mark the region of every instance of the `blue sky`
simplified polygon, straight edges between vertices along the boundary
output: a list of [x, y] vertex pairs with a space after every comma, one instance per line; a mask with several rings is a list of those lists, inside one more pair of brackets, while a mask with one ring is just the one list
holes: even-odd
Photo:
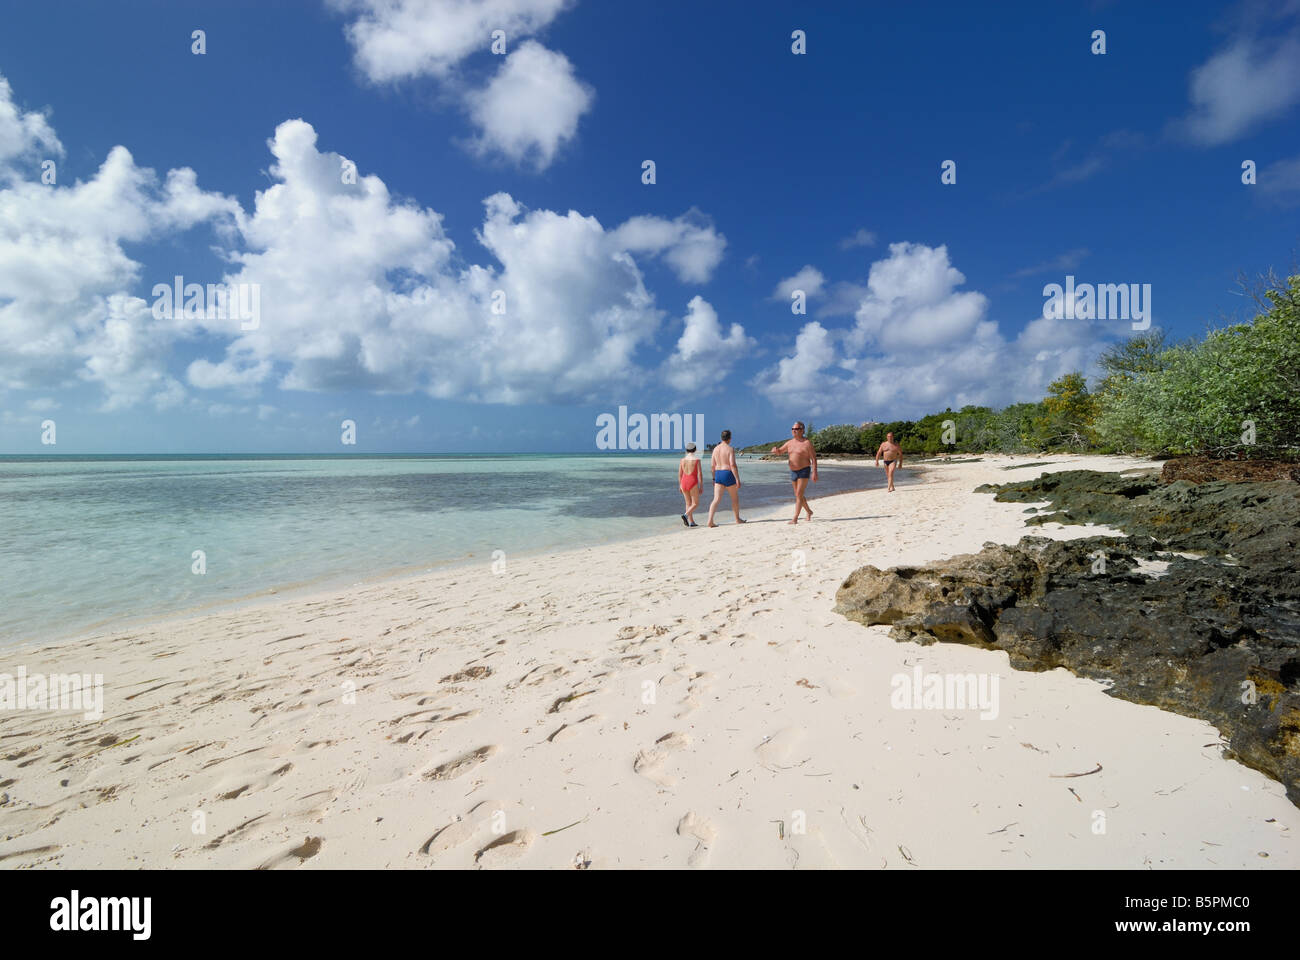
[[[84, 3], [7, 3], [0, 55], [0, 453], [593, 450], [597, 414], [618, 411], [702, 413], [710, 436], [728, 426], [742, 444], [784, 436], [792, 417], [822, 423], [896, 419], [965, 404], [1037, 399], [1056, 375], [1091, 366], [1101, 348], [1132, 331], [1126, 320], [1043, 320], [1045, 283], [1150, 283], [1153, 324], [1181, 338], [1251, 312], [1233, 286], [1237, 274], [1290, 266], [1300, 232], [1300, 3], [1167, 5], [1144, 3], [596, 3], [589, 0], [361, 0]], [[238, 319], [155, 316], [153, 287], [181, 274], [187, 282], [257, 285], [257, 329], [241, 330]], [[340, 447], [342, 419], [357, 422], [356, 447]], [[791, 312], [792, 288], [807, 294], [807, 314]], [[956, 161], [956, 184], [940, 183], [942, 161]], [[55, 420], [57, 445], [41, 445], [44, 420]], [[1106, 54], [1091, 53], [1093, 30], [1105, 30]], [[806, 54], [792, 53], [792, 31], [806, 31]], [[1256, 162], [1258, 183], [1242, 184], [1244, 160]], [[491, 52], [493, 29], [505, 30], [505, 54]], [[192, 30], [205, 31], [206, 53], [192, 53]], [[357, 183], [342, 182], [343, 159], [356, 163]], [[642, 183], [642, 161], [655, 161], [656, 183]], [[42, 183], [42, 161], [54, 160], [55, 183]]]

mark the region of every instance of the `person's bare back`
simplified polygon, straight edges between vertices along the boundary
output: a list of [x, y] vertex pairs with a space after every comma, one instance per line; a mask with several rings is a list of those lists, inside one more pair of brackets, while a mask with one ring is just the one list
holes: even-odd
[[711, 456], [711, 465], [713, 476], [714, 498], [709, 510], [708, 527], [715, 527], [714, 517], [724, 491], [729, 494], [736, 523], [746, 523], [740, 516], [738, 495], [740, 486], [740, 476], [734, 450], [730, 443], [731, 430], [722, 430], [720, 443], [714, 447]]
[[727, 470], [732, 471], [733, 475], [737, 473], [734, 448], [727, 441], [722, 441], [713, 448], [711, 458], [711, 470], [715, 472], [719, 470]]

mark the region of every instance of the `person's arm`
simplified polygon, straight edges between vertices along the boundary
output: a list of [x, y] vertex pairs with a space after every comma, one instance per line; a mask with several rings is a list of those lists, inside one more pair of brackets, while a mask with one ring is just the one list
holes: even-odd
[[817, 457], [815, 447], [810, 444], [811, 458], [811, 482], [817, 482], [818, 478], [818, 472]]
[[741, 485], [740, 475], [734, 449], [733, 447], [730, 452], [730, 459], [731, 467], [738, 489]]
[[787, 445], [789, 441], [785, 441], [787, 442], [772, 448], [771, 453], [773, 455], [779, 454], [785, 452]]
[[879, 466], [880, 457], [884, 446], [883, 442], [878, 448], [875, 454], [875, 466]]

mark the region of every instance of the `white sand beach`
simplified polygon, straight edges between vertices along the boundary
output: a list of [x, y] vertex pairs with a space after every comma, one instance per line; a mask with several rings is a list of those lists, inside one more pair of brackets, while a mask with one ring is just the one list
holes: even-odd
[[[1276, 781], [1223, 756], [1211, 724], [1110, 698], [1099, 684], [1066, 673], [1013, 672], [1005, 654], [949, 645], [901, 644], [832, 612], [836, 589], [856, 566], [922, 563], [1033, 533], [1066, 539], [1099, 532], [1097, 527], [1024, 527], [1024, 504], [1000, 504], [974, 487], [1078, 467], [1118, 471], [1147, 464], [1123, 458], [1050, 456], [1051, 467], [1004, 471], [1027, 457], [932, 465], [916, 485], [812, 499], [815, 521], [788, 526], [789, 507], [753, 514], [742, 528], [721, 508], [718, 529], [684, 529], [670, 516], [661, 536], [550, 555], [517, 557], [449, 571], [311, 596], [289, 596], [132, 631], [0, 652], [0, 671], [103, 673], [105, 715], [94, 723], [75, 713], [0, 713], [0, 867], [297, 868], [680, 868], [947, 867], [1294, 868], [1300, 866], [1300, 814]], [[894, 709], [891, 677], [925, 672], [999, 675], [997, 717], [969, 709]]]

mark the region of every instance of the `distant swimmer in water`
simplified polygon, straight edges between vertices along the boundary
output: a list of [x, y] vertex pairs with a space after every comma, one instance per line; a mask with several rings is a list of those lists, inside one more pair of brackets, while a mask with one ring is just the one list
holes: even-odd
[[895, 492], [894, 477], [896, 469], [902, 465], [902, 449], [895, 441], [893, 432], [889, 432], [875, 454], [876, 464], [878, 466], [883, 455], [888, 483], [887, 492]]
[[686, 443], [685, 454], [678, 466], [679, 488], [683, 495], [685, 503], [685, 512], [680, 516], [683, 522], [688, 528], [697, 526], [692, 515], [699, 505], [702, 483], [702, 468], [694, 443]]
[[715, 528], [714, 515], [719, 505], [724, 489], [729, 493], [736, 522], [746, 523], [740, 516], [738, 494], [741, 483], [734, 450], [730, 444], [731, 431], [724, 429], [721, 433], [721, 441], [712, 451], [711, 464], [714, 488], [714, 498], [710, 507], [707, 526]]
[[780, 446], [772, 448], [771, 454], [787, 453], [793, 491], [795, 496], [795, 509], [794, 518], [788, 524], [797, 524], [801, 510], [807, 511], [808, 521], [814, 517], [805, 497], [805, 491], [809, 481], [817, 482], [817, 461], [815, 449], [811, 441], [804, 437], [805, 428], [802, 421], [797, 421], [791, 428], [792, 438]]

